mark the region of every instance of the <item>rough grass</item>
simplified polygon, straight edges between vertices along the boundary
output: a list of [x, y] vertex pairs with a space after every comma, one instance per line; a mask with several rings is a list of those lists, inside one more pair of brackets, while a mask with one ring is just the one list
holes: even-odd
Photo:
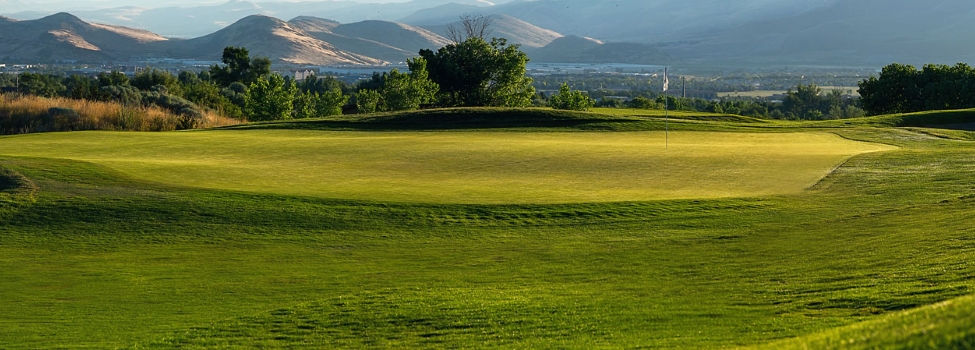
[[74, 133], [70, 135], [34, 135], [3, 140], [4, 155], [36, 157], [50, 156], [87, 161], [108, 166], [134, 176], [166, 184], [228, 190], [381, 201], [484, 204], [640, 201], [645, 200], [734, 197], [797, 193], [809, 187], [853, 155], [894, 149], [885, 145], [856, 142], [825, 133], [747, 133], [683, 132], [671, 135], [666, 147], [663, 132], [601, 133], [452, 132], [447, 133], [367, 132], [329, 132], [294, 130], [233, 130], [227, 131], [166, 133], [149, 135], [116, 133]]
[[[187, 188], [148, 182], [95, 163], [52, 158], [0, 157], [0, 163], [37, 184], [36, 202], [0, 224], [0, 348], [378, 348], [731, 348], [766, 344], [801, 347], [832, 331], [841, 339], [884, 338], [897, 342], [900, 327], [930, 329], [930, 344], [963, 347], [973, 332], [966, 298], [950, 314], [923, 307], [972, 294], [975, 283], [975, 229], [975, 187], [972, 183], [975, 144], [905, 129], [839, 128], [832, 130], [847, 139], [894, 145], [899, 149], [854, 156], [809, 190], [794, 194], [737, 198], [533, 205], [461, 205], [351, 200]], [[920, 310], [930, 310], [930, 316], [896, 319]], [[0, 137], [0, 151], [6, 143], [29, 137]]]
[[[49, 98], [8, 94], [0, 94], [0, 134], [20, 134], [40, 132], [90, 130], [133, 131], [174, 131], [180, 126], [182, 117], [168, 112], [156, 107], [125, 107], [118, 103], [60, 98]], [[207, 111], [198, 127], [207, 128], [239, 124], [241, 122]], [[71, 112], [60, 115], [51, 113], [52, 108]]]

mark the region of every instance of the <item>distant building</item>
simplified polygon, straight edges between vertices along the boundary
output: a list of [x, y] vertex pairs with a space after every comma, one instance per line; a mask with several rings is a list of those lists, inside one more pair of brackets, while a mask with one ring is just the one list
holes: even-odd
[[292, 71], [291, 74], [295, 81], [302, 81], [312, 76], [316, 76], [316, 72], [312, 70], [308, 69], [303, 69], [305, 70], [300, 70]]

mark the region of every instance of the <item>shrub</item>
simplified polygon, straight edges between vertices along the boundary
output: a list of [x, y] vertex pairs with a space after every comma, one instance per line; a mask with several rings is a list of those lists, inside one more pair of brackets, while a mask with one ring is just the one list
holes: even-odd
[[595, 105], [595, 101], [590, 98], [587, 94], [581, 91], [572, 91], [569, 87], [567, 83], [563, 83], [558, 94], [552, 96], [549, 103], [554, 109], [565, 110], [586, 111], [590, 109]]
[[34, 96], [0, 95], [0, 134], [14, 134], [59, 131], [90, 130], [145, 131], [162, 131], [230, 125], [240, 122], [211, 112], [185, 111], [186, 106], [182, 99], [161, 98], [161, 103], [170, 107], [180, 109], [181, 113], [174, 113], [154, 105], [141, 106], [137, 104], [132, 106], [124, 106], [118, 103], [60, 98], [46, 98]]

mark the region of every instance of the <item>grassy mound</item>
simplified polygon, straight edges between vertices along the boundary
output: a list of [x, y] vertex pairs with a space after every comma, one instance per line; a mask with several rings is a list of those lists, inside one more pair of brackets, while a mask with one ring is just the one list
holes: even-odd
[[666, 142], [664, 132], [468, 132], [354, 132], [238, 129], [197, 132], [146, 134], [93, 132], [64, 135], [34, 135], [0, 141], [1, 153], [27, 157], [56, 156], [102, 164], [143, 179], [182, 186], [279, 194], [380, 201], [485, 204], [599, 202], [755, 196], [798, 193], [811, 186], [852, 155], [894, 149], [884, 145], [851, 141], [832, 134], [811, 132], [789, 133], [674, 132]]
[[975, 349], [975, 332], [972, 327], [975, 323], [975, 297], [968, 296], [936, 304], [885, 316], [881, 318], [798, 338], [772, 343], [755, 349], [876, 349]]

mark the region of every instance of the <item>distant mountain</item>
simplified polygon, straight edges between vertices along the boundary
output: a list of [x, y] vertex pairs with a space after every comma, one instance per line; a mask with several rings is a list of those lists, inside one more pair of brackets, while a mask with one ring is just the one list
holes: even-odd
[[326, 42], [318, 39], [282, 20], [262, 15], [254, 15], [245, 18], [215, 33], [194, 39], [174, 41], [156, 46], [160, 49], [176, 57], [204, 59], [220, 59], [224, 47], [230, 46], [247, 47], [252, 56], [267, 57], [279, 63], [324, 65], [335, 64], [383, 64], [383, 60], [341, 50]]
[[575, 36], [566, 36], [553, 41], [545, 47], [525, 50], [534, 62], [561, 63], [620, 63], [643, 64], [670, 64], [674, 62], [674, 58], [658, 49], [645, 44], [633, 43], [606, 43], [594, 39]]
[[792, 16], [752, 22], [726, 31], [694, 45], [678, 45], [670, 50], [675, 54], [705, 62], [727, 61], [766, 64], [781, 62], [817, 64], [842, 64], [883, 65], [894, 62], [919, 64], [940, 63], [975, 62], [975, 48], [968, 44], [975, 35], [975, 2], [968, 0], [859, 0], [840, 2]]
[[405, 62], [407, 58], [415, 57], [421, 49], [436, 49], [449, 43], [447, 39], [421, 28], [398, 23], [382, 21], [366, 21], [349, 24], [340, 24], [334, 21], [319, 18], [303, 16], [289, 21], [291, 25], [304, 31], [315, 38], [330, 43], [340, 50], [357, 53], [391, 62]]
[[406, 17], [399, 19], [400, 22], [423, 26], [438, 26], [456, 21], [460, 15], [467, 13], [479, 13], [483, 9], [479, 6], [450, 3], [418, 11]]
[[61, 13], [31, 21], [0, 21], [0, 57], [23, 59], [105, 60], [126, 59], [144, 54], [144, 49], [153, 43], [166, 42], [167, 39], [146, 31], [122, 27], [88, 23], [70, 14]]
[[[710, 34], [756, 20], [789, 16], [823, 6], [838, 0], [684, 0], [612, 0], [602, 1], [580, 0], [521, 0], [482, 9], [476, 13], [509, 15], [541, 27], [568, 35], [574, 35], [616, 42], [637, 42], [652, 43], [684, 40]], [[429, 13], [419, 13], [401, 20], [406, 23], [427, 25], [432, 21], [449, 21], [466, 12], [474, 12], [469, 8], [456, 8], [452, 14], [445, 6], [434, 16]]]
[[[181, 7], [142, 8], [138, 7], [123, 7], [82, 11], [73, 11], [75, 15], [89, 22], [106, 23], [142, 28], [170, 37], [190, 38], [209, 34], [221, 29], [245, 17], [253, 15], [263, 15], [281, 18], [293, 18], [303, 16], [310, 16], [333, 19], [345, 23], [359, 22], [365, 20], [377, 20], [394, 21], [425, 9], [441, 5], [445, 0], [416, 0], [404, 2], [383, 4], [363, 3], [345, 0], [315, 1], [262, 1], [230, 0], [222, 4]], [[0, 12], [14, 18], [23, 19], [32, 19], [51, 14], [37, 11], [23, 12], [10, 11], [6, 6], [0, 6]], [[452, 0], [452, 2], [475, 8], [490, 6], [478, 0]]]
[[[490, 28], [491, 32], [488, 37], [497, 37], [507, 39], [509, 43], [518, 44], [525, 48], [533, 48], [542, 47], [563, 36], [563, 35], [557, 32], [539, 27], [511, 16], [503, 15], [490, 15], [489, 17], [493, 22]], [[444, 33], [447, 25], [459, 25], [459, 22], [453, 22], [446, 25], [429, 26], [424, 27], [435, 33]]]

